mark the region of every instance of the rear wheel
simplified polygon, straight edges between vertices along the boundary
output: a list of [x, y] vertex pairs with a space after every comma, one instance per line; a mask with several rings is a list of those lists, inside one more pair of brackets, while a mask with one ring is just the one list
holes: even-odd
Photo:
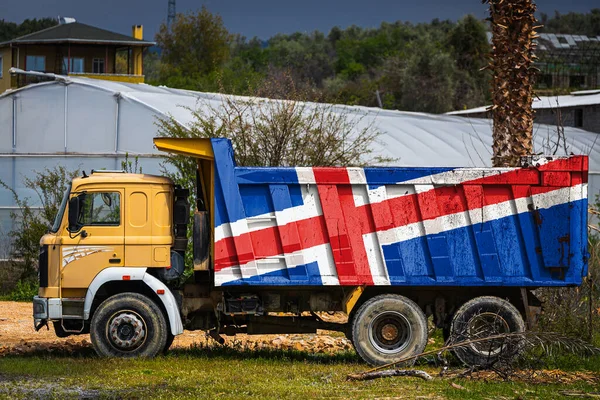
[[[472, 299], [459, 308], [453, 318], [450, 330], [452, 343], [474, 340], [506, 333], [523, 332], [525, 328], [525, 323], [519, 311], [510, 302], [494, 296], [484, 296]], [[492, 364], [504, 355], [514, 354], [519, 351], [519, 340], [512, 339], [499, 339], [474, 343], [467, 346], [455, 349], [454, 352], [461, 361], [470, 366], [483, 366]]]
[[168, 334], [166, 320], [161, 310], [152, 300], [145, 296], [137, 293], [123, 293], [109, 298], [99, 305], [92, 319], [90, 332], [92, 344], [98, 355], [108, 357], [154, 357], [165, 349]]
[[360, 307], [354, 316], [352, 323], [352, 341], [358, 354], [368, 363], [374, 365], [381, 365], [397, 361], [401, 359], [421, 353], [427, 344], [427, 321], [425, 315], [418, 305], [408, 298], [398, 295], [380, 295], [369, 300]]

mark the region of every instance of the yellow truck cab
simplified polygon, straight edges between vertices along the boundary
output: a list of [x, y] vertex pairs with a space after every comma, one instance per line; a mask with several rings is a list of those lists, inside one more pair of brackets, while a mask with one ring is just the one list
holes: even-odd
[[[171, 269], [171, 250], [174, 245], [174, 237], [172, 212], [175, 189], [172, 181], [166, 177], [101, 170], [73, 180], [71, 186], [67, 188], [55, 221], [49, 232], [41, 238], [40, 273], [40, 283], [39, 296], [34, 299], [34, 312], [52, 320], [60, 320], [60, 325], [54, 323], [59, 336], [89, 330], [84, 321], [88, 320], [91, 310], [111, 293], [119, 291], [124, 282], [141, 281], [147, 283], [136, 287], [156, 300], [158, 307], [166, 311], [173, 335], [181, 333], [182, 327], [178, 307], [170, 290], [154, 276], [146, 273], [147, 269]], [[75, 219], [75, 224], [69, 225], [69, 216]], [[97, 297], [99, 288], [107, 293]], [[135, 322], [137, 317], [130, 315], [131, 320]]]

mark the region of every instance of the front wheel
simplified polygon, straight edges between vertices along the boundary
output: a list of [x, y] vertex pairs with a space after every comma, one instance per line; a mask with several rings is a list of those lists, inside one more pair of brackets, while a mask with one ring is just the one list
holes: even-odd
[[352, 323], [352, 341], [358, 354], [368, 363], [374, 365], [382, 365], [398, 361], [404, 358], [420, 354], [424, 349], [427, 343], [427, 321], [425, 315], [418, 305], [408, 298], [398, 295], [381, 295], [372, 298], [364, 303], [355, 314]]
[[161, 310], [152, 300], [145, 296], [137, 293], [123, 293], [111, 297], [100, 304], [92, 319], [90, 333], [93, 346], [98, 355], [106, 357], [153, 357], [163, 351], [167, 342], [168, 331], [165, 318]]

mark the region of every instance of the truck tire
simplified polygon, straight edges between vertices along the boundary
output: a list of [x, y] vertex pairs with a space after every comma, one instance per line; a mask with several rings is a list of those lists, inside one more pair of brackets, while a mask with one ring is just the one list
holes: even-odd
[[[404, 296], [387, 294], [374, 297], [365, 302], [358, 310], [354, 316], [352, 323], [352, 342], [358, 354], [368, 363], [372, 365], [381, 365], [397, 361], [403, 358], [419, 354], [423, 351], [427, 343], [428, 336], [427, 329], [427, 321], [424, 313], [416, 303]], [[413, 364], [413, 360], [404, 364]]]
[[167, 342], [168, 330], [166, 321], [162, 311], [149, 297], [136, 293], [123, 293], [111, 297], [102, 302], [93, 315], [90, 332], [92, 345], [99, 356], [106, 357], [153, 357], [162, 352]]
[[[506, 300], [493, 296], [481, 296], [473, 299], [461, 306], [455, 314], [450, 329], [452, 344], [504, 333], [525, 331], [525, 323], [522, 316], [516, 307]], [[519, 351], [518, 341], [512, 340], [508, 342], [499, 338], [497, 341], [491, 341], [476, 343], [463, 347], [454, 350], [455, 355], [464, 363], [470, 366], [484, 366], [493, 364], [504, 354], [514, 354]]]

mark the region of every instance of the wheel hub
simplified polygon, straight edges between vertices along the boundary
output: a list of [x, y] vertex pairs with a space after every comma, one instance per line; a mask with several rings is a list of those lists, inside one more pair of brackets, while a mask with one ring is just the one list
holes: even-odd
[[108, 331], [108, 335], [112, 345], [121, 350], [133, 350], [139, 347], [145, 341], [146, 335], [146, 328], [143, 319], [136, 313], [130, 311], [127, 311], [116, 314], [110, 321]]
[[388, 354], [393, 354], [401, 352], [411, 343], [412, 337], [411, 324], [405, 316], [400, 313], [393, 311], [389, 311], [380, 314], [369, 323], [369, 340], [374, 347], [380, 352]]
[[381, 334], [384, 339], [388, 341], [393, 341], [398, 335], [398, 327], [393, 324], [387, 324], [382, 327]]

